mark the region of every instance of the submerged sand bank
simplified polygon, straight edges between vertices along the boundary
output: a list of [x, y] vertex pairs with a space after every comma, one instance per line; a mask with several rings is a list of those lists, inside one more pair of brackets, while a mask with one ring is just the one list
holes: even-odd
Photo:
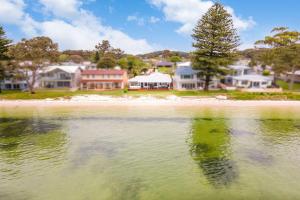
[[0, 101], [0, 107], [32, 107], [41, 106], [41, 107], [56, 106], [106, 106], [104, 107], [111, 106], [195, 106], [234, 107], [253, 107], [264, 106], [262, 107], [271, 106], [280, 107], [287, 106], [292, 107], [290, 106], [300, 107], [300, 101], [275, 101], [267, 100], [257, 101], [247, 100], [243, 101], [239, 100], [225, 100], [221, 98], [212, 98], [190, 97], [183, 97], [171, 96], [164, 98], [157, 98], [150, 96], [145, 96], [136, 98], [130, 97], [115, 97], [95, 95], [86, 95], [84, 96], [76, 96], [70, 99], [63, 99], [27, 100], [4, 100]]

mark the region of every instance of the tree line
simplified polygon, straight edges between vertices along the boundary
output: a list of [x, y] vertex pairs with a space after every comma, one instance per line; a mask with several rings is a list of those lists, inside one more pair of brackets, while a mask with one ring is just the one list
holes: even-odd
[[[12, 41], [7, 38], [2, 27], [0, 25], [0, 83], [7, 77], [24, 78], [27, 82], [30, 92], [34, 93], [35, 78], [38, 72], [51, 63], [71, 61], [79, 63], [88, 58], [97, 65], [97, 68], [112, 68], [118, 65], [122, 68], [128, 70], [129, 75], [133, 76], [137, 75], [151, 67], [151, 64], [144, 62], [140, 57], [126, 54], [120, 49], [112, 47], [108, 40], [104, 40], [96, 45], [94, 51], [70, 51], [59, 52], [57, 44], [47, 37], [37, 37], [30, 39], [23, 39], [16, 44], [12, 44]], [[195, 49], [190, 55], [194, 69], [199, 71], [204, 80], [204, 90], [209, 90], [209, 84], [214, 77], [223, 78], [229, 71], [228, 66], [234, 63], [239, 57], [238, 47], [240, 44], [240, 38], [237, 31], [234, 27], [232, 16], [221, 3], [215, 3], [203, 16], [198, 22], [193, 31], [192, 38], [194, 39], [193, 46]], [[250, 66], [262, 65], [262, 67], [271, 66], [276, 78], [282, 73], [290, 72], [292, 77], [290, 83], [290, 89], [293, 89], [295, 71], [300, 69], [300, 32], [291, 30], [286, 27], [279, 27], [272, 30], [271, 36], [266, 36], [263, 40], [257, 41], [255, 49], [244, 52], [251, 59]], [[175, 65], [182, 60], [180, 54], [175, 54], [167, 50], [160, 53], [164, 59], [173, 62]]]
[[[192, 53], [193, 65], [194, 69], [200, 70], [200, 75], [204, 76], [205, 84], [204, 90], [208, 90], [210, 81], [214, 77], [224, 77], [229, 71], [228, 66], [236, 61], [239, 57], [239, 53], [237, 49], [240, 44], [240, 40], [237, 31], [234, 27], [232, 17], [226, 10], [223, 5], [219, 3], [215, 3], [199, 21], [194, 30], [192, 36], [194, 40], [193, 46], [196, 50]], [[266, 36], [264, 39], [260, 40], [255, 43], [255, 49], [248, 50], [243, 52], [245, 57], [251, 59], [250, 66], [255, 66], [259, 65], [263, 67], [270, 66], [275, 74], [274, 85], [276, 85], [276, 77], [279, 77], [281, 73], [291, 73], [290, 89], [293, 90], [295, 71], [300, 69], [300, 32], [292, 30], [286, 27], [278, 27], [273, 29], [270, 36]]]
[[[123, 69], [127, 69], [130, 76], [134, 76], [148, 69], [149, 66], [138, 57], [126, 54], [120, 49], [113, 48], [107, 40], [104, 40], [96, 45], [94, 51], [70, 51], [59, 52], [58, 44], [54, 42], [48, 37], [36, 37], [29, 39], [23, 39], [19, 42], [12, 45], [12, 41], [6, 37], [3, 27], [0, 26], [0, 85], [7, 78], [11, 78], [15, 80], [26, 80], [27, 85], [30, 92], [35, 93], [34, 88], [37, 78], [39, 72], [52, 63], [58, 63], [72, 61], [70, 62], [80, 63], [86, 60], [90, 60], [96, 64], [97, 68], [102, 69], [114, 68], [118, 65]], [[1, 93], [1, 86], [0, 91]]]

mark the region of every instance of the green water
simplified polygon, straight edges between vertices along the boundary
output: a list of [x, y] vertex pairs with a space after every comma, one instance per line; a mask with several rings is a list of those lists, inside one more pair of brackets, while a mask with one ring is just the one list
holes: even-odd
[[283, 108], [237, 108], [143, 107], [55, 108], [17, 108], [0, 108], [0, 199], [24, 199], [43, 200], [78, 199], [82, 200], [97, 199], [129, 200], [142, 199], [253, 199], [300, 199], [300, 109], [295, 107]]

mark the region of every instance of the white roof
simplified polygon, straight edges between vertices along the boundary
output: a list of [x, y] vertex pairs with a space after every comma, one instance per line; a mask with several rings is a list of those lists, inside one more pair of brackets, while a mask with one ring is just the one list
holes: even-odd
[[228, 67], [234, 70], [240, 70], [249, 69], [251, 68], [245, 65], [231, 65]]
[[179, 62], [181, 63], [177, 63], [177, 67], [189, 67], [193, 64], [190, 62]]
[[57, 69], [59, 69], [68, 73], [77, 73], [75, 72], [79, 69], [85, 69], [86, 67], [82, 65], [83, 66], [77, 65], [52, 65], [54, 66], [49, 66], [42, 71], [45, 73], [47, 73], [53, 71]]
[[137, 76], [129, 80], [129, 82], [133, 82], [146, 83], [171, 83], [172, 81], [171, 77], [170, 75], [157, 72], [155, 72], [148, 75]]
[[[295, 70], [294, 75], [298, 75], [296, 76], [300, 75], [300, 70], [296, 71]], [[288, 72], [287, 74], [291, 75], [292, 73], [293, 72]]]
[[245, 75], [241, 76], [236, 76], [232, 78], [235, 80], [240, 80], [244, 81], [242, 80], [249, 81], [272, 81], [272, 77], [265, 76], [259, 75]]

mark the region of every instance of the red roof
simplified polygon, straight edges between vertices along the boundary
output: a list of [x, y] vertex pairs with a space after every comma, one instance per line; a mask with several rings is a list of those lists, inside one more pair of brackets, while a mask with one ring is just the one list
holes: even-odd
[[84, 75], [121, 75], [125, 74], [126, 71], [124, 70], [106, 69], [108, 70], [104, 69], [106, 70], [102, 69], [104, 70], [83, 70], [81, 74]]

